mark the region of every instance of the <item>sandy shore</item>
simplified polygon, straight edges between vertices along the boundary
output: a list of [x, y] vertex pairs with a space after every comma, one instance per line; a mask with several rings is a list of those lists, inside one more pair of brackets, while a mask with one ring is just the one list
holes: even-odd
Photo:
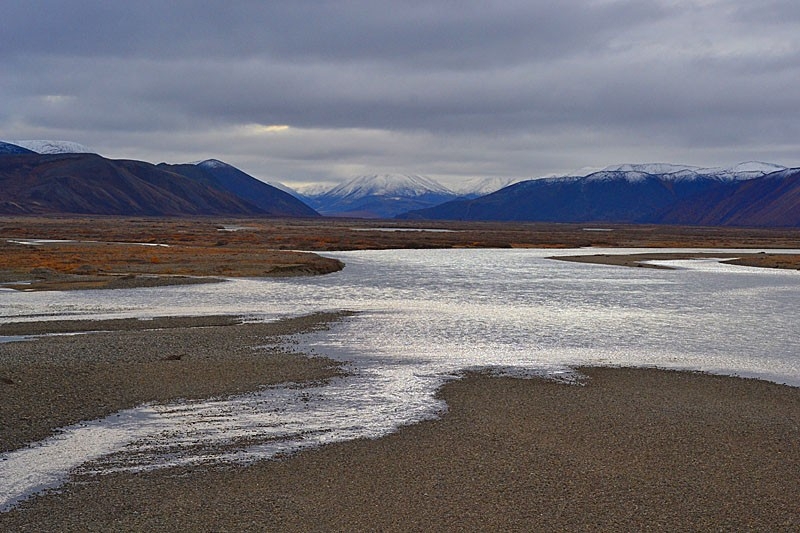
[[0, 517], [0, 529], [11, 531], [452, 531], [462, 530], [569, 531], [797, 531], [800, 527], [800, 389], [751, 380], [647, 369], [583, 369], [589, 378], [584, 386], [476, 375], [446, 385], [441, 392], [450, 409], [442, 419], [411, 426], [384, 438], [331, 445], [277, 461], [267, 461], [247, 467], [166, 470], [136, 475], [122, 474], [76, 479], [59, 494], [42, 496]]
[[711, 253], [689, 252], [687, 253], [648, 253], [626, 254], [593, 254], [569, 256], [555, 256], [550, 258], [565, 261], [578, 262], [619, 266], [665, 269], [671, 268], [665, 266], [649, 264], [648, 261], [678, 260], [691, 259], [716, 258], [725, 259], [725, 262], [732, 264], [765, 268], [778, 268], [796, 270], [800, 270], [800, 255], [793, 254], [739, 253]]
[[243, 323], [236, 317], [219, 316], [199, 317], [168, 317], [145, 321], [134, 319], [96, 321], [85, 320], [0, 324], [0, 336], [39, 335], [46, 333], [95, 332], [87, 334], [42, 337], [20, 342], [0, 343], [0, 451], [6, 451], [46, 437], [55, 429], [83, 420], [98, 418], [142, 403], [229, 395], [255, 390], [265, 385], [293, 381], [299, 382], [325, 379], [340, 372], [334, 362], [324, 358], [311, 358], [289, 353], [279, 347], [280, 336], [320, 329], [348, 313], [322, 313], [271, 323]]

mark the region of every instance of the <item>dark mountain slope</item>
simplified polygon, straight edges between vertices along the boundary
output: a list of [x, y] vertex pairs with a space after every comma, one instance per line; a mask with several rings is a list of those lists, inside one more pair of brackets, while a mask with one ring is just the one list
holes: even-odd
[[226, 191], [219, 190], [176, 173], [163, 170], [145, 162], [125, 160], [109, 160], [95, 154], [75, 154], [41, 155], [10, 155], [0, 158], [0, 214], [46, 213], [100, 214], [107, 215], [263, 215], [262, 210]]
[[687, 179], [627, 171], [604, 171], [583, 177], [549, 178], [518, 183], [478, 199], [453, 201], [432, 208], [408, 212], [398, 218], [512, 221], [649, 223], [704, 225], [800, 227], [800, 169], [787, 169], [756, 178], [741, 180], [721, 177], [717, 175], [696, 175]]
[[164, 163], [157, 165], [160, 169], [178, 173], [198, 182], [234, 194], [261, 209], [266, 215], [275, 216], [298, 217], [315, 217], [320, 216], [317, 212], [297, 198], [273, 186], [261, 181], [234, 167], [218, 160], [209, 160], [196, 164], [169, 165]]
[[680, 224], [779, 227], [800, 227], [800, 169], [789, 169], [770, 174], [761, 178], [730, 183], [716, 188], [707, 194], [697, 196], [668, 210], [658, 221], [663, 223]]
[[35, 152], [26, 148], [13, 144], [0, 141], [0, 155], [21, 154], [34, 154]]
[[517, 183], [486, 196], [471, 200], [457, 200], [428, 209], [409, 212], [404, 218], [517, 221], [578, 222], [598, 221], [613, 222], [635, 222], [644, 221], [668, 208], [681, 198], [705, 192], [718, 184], [718, 180], [702, 180], [668, 181], [649, 174], [637, 172], [605, 171], [585, 177], [556, 178], [533, 180]]

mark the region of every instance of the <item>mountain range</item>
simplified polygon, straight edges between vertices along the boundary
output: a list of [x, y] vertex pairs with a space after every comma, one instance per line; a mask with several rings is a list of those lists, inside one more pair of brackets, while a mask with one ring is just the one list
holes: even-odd
[[384, 174], [380, 175], [361, 176], [328, 190], [302, 196], [308, 203], [323, 215], [331, 216], [373, 218], [390, 218], [409, 211], [434, 206], [459, 197], [457, 193], [429, 178], [417, 175]]
[[69, 153], [43, 154], [7, 151], [0, 158], [0, 214], [75, 214], [153, 216], [196, 216], [200, 215], [237, 216], [314, 217], [319, 214], [293, 196], [219, 161], [207, 161], [192, 165], [159, 165], [133, 160], [112, 160], [92, 153]]
[[454, 199], [471, 199], [496, 191], [510, 184], [515, 180], [507, 178], [476, 178], [464, 181], [458, 188], [449, 188], [430, 178], [418, 175], [386, 174], [360, 176], [342, 184], [327, 189], [315, 187], [297, 193], [300, 198], [326, 216], [376, 218], [390, 218], [411, 211], [435, 206]]
[[626, 164], [518, 182], [496, 178], [473, 179], [452, 190], [425, 176], [388, 174], [363, 176], [325, 190], [297, 192], [284, 186], [265, 183], [216, 158], [189, 164], [155, 164], [130, 160], [113, 160], [88, 152], [85, 146], [67, 141], [0, 142], [0, 214], [90, 214], [176, 216], [193, 215], [314, 217], [320, 215], [383, 218], [564, 222], [652, 223], [660, 224], [800, 227], [800, 170], [767, 163], [749, 162], [730, 167], [707, 168], [672, 164]]
[[523, 181], [479, 198], [454, 200], [440, 205], [403, 214], [399, 218], [426, 219], [513, 221], [639, 223], [701, 225], [800, 227], [800, 169], [790, 169], [766, 163], [750, 162], [727, 168], [703, 168], [664, 164], [646, 165], [620, 165], [582, 176], [565, 176]]
[[79, 143], [71, 141], [55, 140], [15, 140], [9, 142], [15, 145], [39, 154], [53, 154], [76, 153], [95, 153], [92, 149]]

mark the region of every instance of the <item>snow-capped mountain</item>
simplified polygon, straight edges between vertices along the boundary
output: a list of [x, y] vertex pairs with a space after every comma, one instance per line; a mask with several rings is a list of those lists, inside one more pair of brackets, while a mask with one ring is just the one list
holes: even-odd
[[321, 196], [333, 189], [337, 185], [314, 183], [316, 184], [304, 185], [300, 186], [295, 189], [297, 193], [303, 198], [313, 198]]
[[57, 154], [80, 153], [97, 153], [88, 147], [78, 143], [70, 141], [54, 140], [15, 140], [9, 142], [16, 145], [30, 150], [39, 154]]
[[450, 201], [434, 207], [403, 214], [403, 218], [475, 220], [566, 222], [652, 223], [716, 225], [800, 226], [800, 211], [797, 207], [800, 196], [800, 170], [759, 162], [747, 162], [730, 167], [706, 168], [667, 164], [617, 165], [582, 176], [551, 177], [524, 181], [475, 199]]
[[401, 197], [415, 197], [430, 194], [455, 195], [455, 193], [432, 179], [423, 176], [415, 175], [382, 174], [376, 175], [361, 176], [335, 187], [325, 194], [330, 197], [355, 199], [370, 196]]
[[601, 170], [607, 172], [635, 172], [652, 175], [658, 175], [665, 179], [673, 179], [678, 180], [695, 179], [701, 176], [706, 177], [715, 177], [721, 180], [744, 180], [756, 178], [778, 171], [787, 170], [784, 166], [754, 161], [748, 161], [729, 167], [701, 167], [661, 163], [612, 165]]
[[197, 161], [190, 164], [198, 166], [205, 169], [220, 169], [230, 167], [228, 164], [221, 161], [217, 159], [209, 159], [205, 160]]
[[316, 195], [305, 195], [313, 207], [322, 214], [338, 216], [371, 217], [391, 217], [406, 211], [428, 207], [456, 198], [458, 194], [432, 179], [417, 175], [382, 174], [376, 175], [361, 176], [333, 188], [322, 194]]
[[499, 190], [519, 181], [520, 179], [500, 177], [489, 177], [487, 178], [475, 178], [464, 181], [458, 186], [452, 189], [462, 197], [473, 198], [486, 195]]

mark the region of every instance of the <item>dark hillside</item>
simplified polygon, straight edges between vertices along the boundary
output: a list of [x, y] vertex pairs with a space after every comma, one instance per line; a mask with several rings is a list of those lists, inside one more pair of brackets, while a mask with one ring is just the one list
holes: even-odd
[[198, 182], [235, 195], [254, 205], [270, 216], [303, 217], [313, 217], [320, 216], [317, 212], [297, 198], [273, 186], [259, 180], [233, 166], [214, 160], [210, 160], [197, 164], [187, 164], [177, 165], [159, 164], [158, 168], [183, 175]]
[[78, 214], [175, 216], [184, 215], [263, 215], [263, 211], [254, 205], [229, 193], [195, 181], [174, 172], [168, 172], [148, 163], [128, 160], [110, 160], [95, 154], [67, 154], [49, 155], [27, 154], [0, 157], [0, 214], [52, 214], [61, 213]]
[[408, 219], [582, 223], [586, 222], [668, 224], [717, 226], [800, 227], [800, 169], [787, 169], [757, 178], [742, 180], [721, 179], [717, 176], [698, 176], [691, 179], [680, 179], [628, 171], [606, 171], [583, 177], [553, 178], [521, 182], [476, 199], [451, 201], [431, 208], [411, 211], [397, 217]]

